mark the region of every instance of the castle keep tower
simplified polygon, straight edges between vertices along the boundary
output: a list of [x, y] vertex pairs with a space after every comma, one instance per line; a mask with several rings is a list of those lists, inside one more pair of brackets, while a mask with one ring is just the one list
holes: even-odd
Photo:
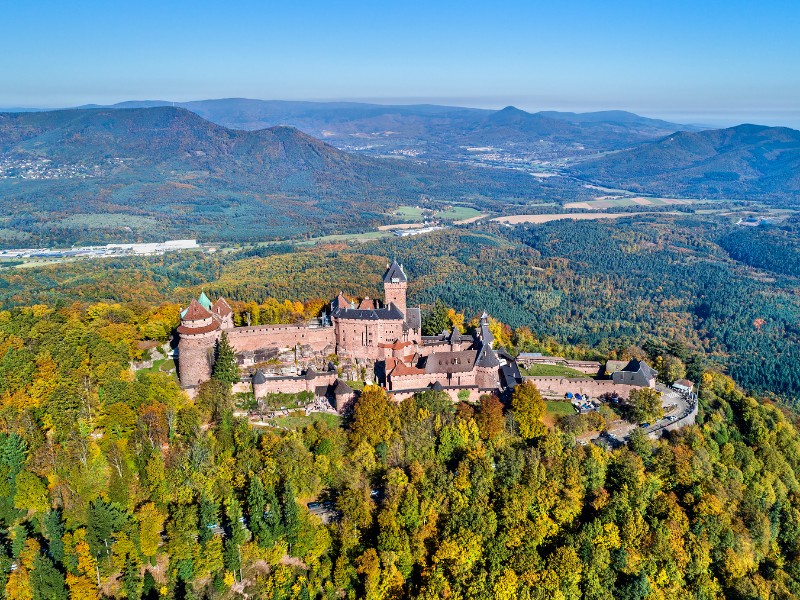
[[209, 310], [202, 306], [198, 301], [193, 299], [188, 307], [181, 315], [181, 324], [177, 329], [180, 336], [178, 347], [178, 366], [180, 381], [183, 386], [196, 386], [211, 378], [215, 344], [220, 328], [220, 323]]
[[402, 266], [398, 264], [395, 259], [388, 267], [383, 279], [385, 294], [385, 303], [387, 306], [392, 303], [405, 315], [407, 310], [406, 303], [407, 279]]

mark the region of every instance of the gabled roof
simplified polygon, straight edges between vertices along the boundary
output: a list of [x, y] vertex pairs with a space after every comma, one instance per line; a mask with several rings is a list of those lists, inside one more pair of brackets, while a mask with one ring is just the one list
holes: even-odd
[[623, 370], [627, 372], [641, 372], [648, 380], [653, 379], [657, 377], [657, 372], [653, 369], [646, 363], [642, 361], [633, 358]]
[[363, 310], [368, 309], [373, 310], [379, 307], [378, 302], [375, 300], [368, 297], [364, 297], [366, 298], [362, 299], [358, 306], [358, 309]]
[[421, 315], [420, 310], [417, 306], [417, 308], [406, 308], [406, 319], [405, 324], [411, 329], [417, 330], [421, 329]]
[[307, 380], [311, 380], [315, 378], [317, 375], [313, 368], [314, 367], [309, 367], [306, 371], [303, 377]]
[[334, 299], [331, 303], [332, 311], [336, 311], [338, 309], [344, 309], [351, 308], [352, 302], [340, 291], [338, 295]]
[[195, 321], [208, 319], [212, 316], [210, 312], [200, 304], [198, 300], [192, 299], [187, 309], [183, 314], [182, 319], [188, 321]]
[[208, 310], [212, 308], [212, 303], [203, 290], [201, 294], [198, 298], [198, 303], [204, 308]]
[[402, 265], [398, 264], [395, 259], [388, 268], [383, 278], [383, 283], [391, 283], [396, 280], [396, 282], [407, 282], [407, 278], [403, 270]]
[[338, 319], [359, 320], [403, 320], [403, 314], [392, 302], [387, 307], [376, 309], [370, 309], [364, 310], [360, 309], [342, 308], [337, 309], [333, 312], [333, 316]]
[[463, 351], [457, 351], [433, 352], [425, 358], [425, 371], [430, 374], [447, 373], [455, 373], [468, 372], [472, 370], [476, 357], [474, 350], [467, 350]]
[[456, 343], [462, 341], [462, 337], [460, 332], [457, 327], [454, 326], [453, 329], [448, 338], [451, 343]]
[[230, 306], [224, 298], [220, 297], [211, 307], [211, 311], [221, 316], [227, 316], [233, 312]]
[[442, 391], [444, 388], [440, 382], [438, 381], [433, 382], [429, 387], [433, 390], [438, 391]]
[[261, 370], [257, 370], [254, 374], [252, 378], [252, 383], [257, 385], [261, 384], [266, 383], [267, 379], [265, 375]]

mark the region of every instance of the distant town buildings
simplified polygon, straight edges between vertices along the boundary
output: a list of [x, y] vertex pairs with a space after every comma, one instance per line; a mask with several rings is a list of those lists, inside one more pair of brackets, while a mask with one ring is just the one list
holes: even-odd
[[59, 258], [91, 258], [127, 255], [153, 255], [182, 250], [193, 250], [201, 248], [195, 239], [186, 239], [184, 240], [169, 240], [164, 242], [154, 243], [110, 244], [99, 246], [74, 247], [67, 249], [28, 248], [0, 250], [0, 258], [52, 259]]

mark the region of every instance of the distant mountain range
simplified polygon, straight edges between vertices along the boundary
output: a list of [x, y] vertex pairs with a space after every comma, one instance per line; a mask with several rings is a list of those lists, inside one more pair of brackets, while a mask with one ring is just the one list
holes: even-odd
[[[189, 235], [203, 238], [248, 239], [308, 234], [356, 231], [371, 225], [391, 222], [390, 211], [398, 205], [434, 199], [451, 200], [473, 197], [494, 199], [539, 197], [541, 184], [519, 171], [382, 159], [344, 152], [288, 126], [281, 126], [253, 131], [232, 130], [210, 122], [183, 108], [156, 107], [131, 109], [92, 109], [0, 114], [0, 218], [0, 233], [32, 243], [108, 240], [109, 227], [119, 234], [118, 220], [95, 217], [82, 222], [73, 215], [129, 214], [142, 218], [130, 220], [128, 239]], [[19, 244], [0, 238], [0, 245]]]
[[624, 111], [610, 111], [579, 113], [553, 111], [529, 113], [511, 106], [499, 111], [435, 105], [386, 105], [346, 102], [269, 101], [246, 99], [221, 99], [176, 103], [161, 101], [129, 101], [106, 107], [91, 105], [79, 108], [111, 108], [122, 109], [173, 106], [185, 108], [212, 122], [233, 129], [254, 130], [283, 125], [294, 127], [314, 137], [322, 139], [340, 148], [376, 154], [395, 154], [447, 160], [475, 157], [473, 148], [487, 146], [530, 159], [557, 160], [628, 147], [665, 136], [679, 130], [694, 130], [698, 128], [644, 117]]
[[[791, 129], [745, 125], [724, 130], [674, 131], [678, 125], [617, 111], [601, 113], [530, 113], [511, 107], [496, 111], [425, 105], [392, 107], [379, 105], [222, 100], [190, 103], [192, 110], [157, 102], [129, 103], [115, 107], [0, 114], [0, 246], [59, 243], [151, 240], [179, 236], [243, 240], [353, 232], [393, 222], [392, 209], [405, 204], [437, 206], [455, 201], [483, 210], [508, 210], [509, 206], [589, 200], [597, 195], [586, 183], [666, 196], [758, 199], [795, 207], [800, 193], [800, 132]], [[286, 121], [323, 136], [324, 142], [289, 125], [261, 126]], [[208, 121], [200, 113], [233, 126], [228, 127]], [[531, 177], [544, 167], [547, 177]]]
[[589, 180], [613, 187], [651, 194], [705, 198], [754, 199], [788, 202], [796, 206], [800, 197], [800, 131], [786, 128], [751, 125], [742, 125], [732, 128], [694, 132], [679, 132], [654, 142], [606, 155], [600, 158], [579, 163], [574, 167], [573, 172]]

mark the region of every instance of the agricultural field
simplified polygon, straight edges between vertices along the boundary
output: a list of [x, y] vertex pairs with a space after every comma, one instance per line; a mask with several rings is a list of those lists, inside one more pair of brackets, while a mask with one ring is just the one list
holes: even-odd
[[482, 216], [481, 212], [470, 207], [460, 206], [451, 206], [445, 210], [435, 213], [436, 218], [458, 221], [463, 221], [478, 218]]
[[694, 201], [689, 199], [685, 199], [646, 197], [636, 197], [612, 195], [598, 197], [594, 200], [577, 202], [569, 202], [564, 204], [564, 209], [577, 209], [592, 210], [636, 206], [659, 206], [682, 205], [692, 204]]
[[575, 220], [594, 220], [636, 216], [643, 215], [650, 215], [677, 214], [671, 213], [628, 212], [630, 213], [566, 213], [546, 214], [524, 215], [516, 215], [497, 217], [492, 220], [497, 222], [511, 224], [529, 223], [534, 224], [541, 224], [554, 221], [570, 219]]
[[408, 219], [421, 220], [423, 217], [423, 209], [418, 207], [410, 206], [399, 206], [393, 213], [394, 216], [404, 219]]

